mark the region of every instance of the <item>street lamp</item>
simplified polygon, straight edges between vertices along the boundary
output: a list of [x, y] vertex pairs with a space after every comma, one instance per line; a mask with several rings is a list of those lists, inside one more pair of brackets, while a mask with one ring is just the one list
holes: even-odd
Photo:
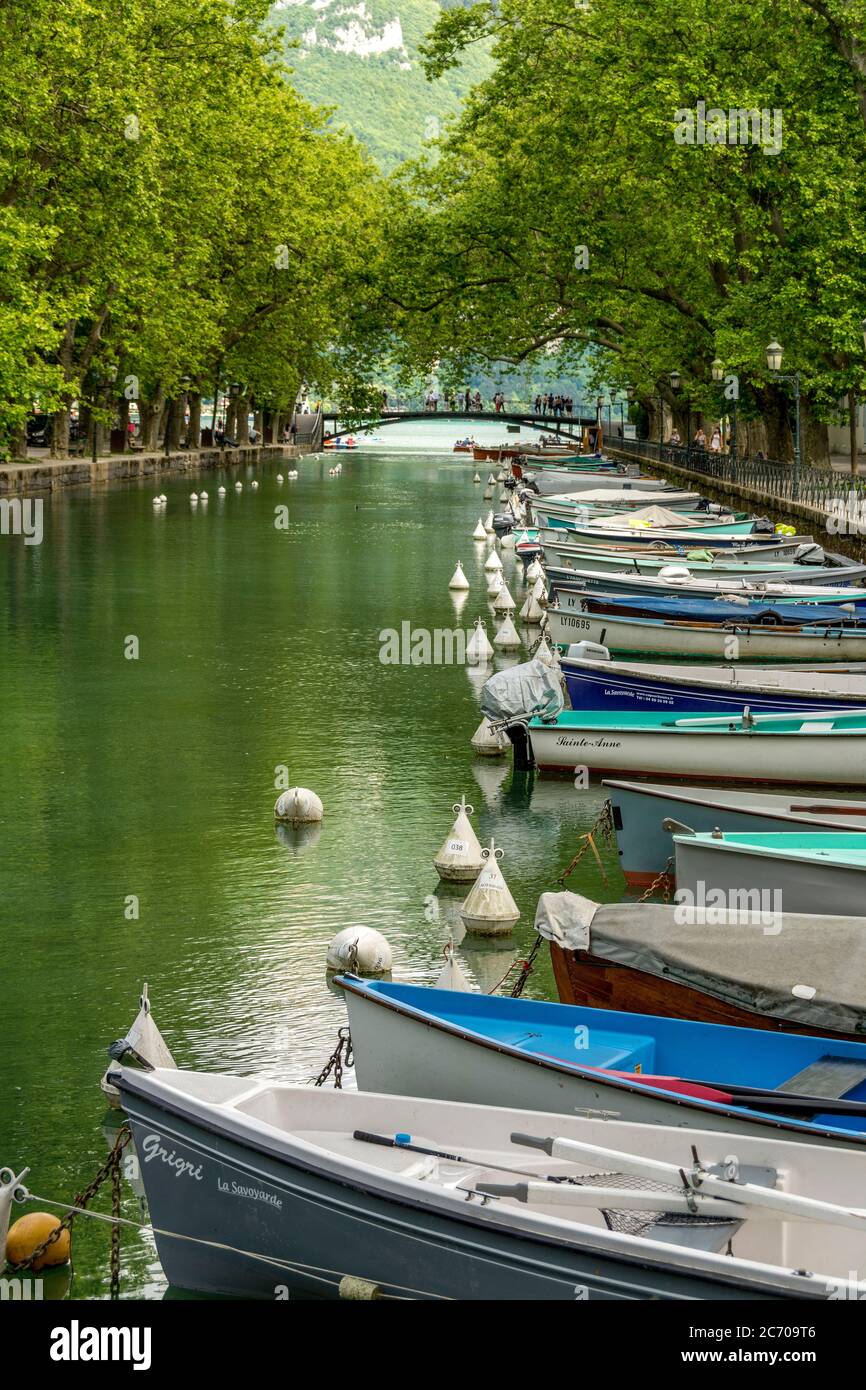
[[670, 372], [669, 377], [671, 387], [674, 392], [678, 391], [681, 384], [681, 375], [678, 370], [675, 369]]
[[775, 339], [766, 347], [766, 359], [769, 370], [778, 381], [791, 383], [794, 387], [795, 405], [795, 434], [794, 438], [795, 468], [792, 490], [792, 500], [798, 498], [801, 460], [800, 413], [800, 372], [784, 375], [780, 372], [783, 354], [783, 349]]
[[721, 359], [717, 357], [712, 361], [711, 368], [712, 378], [714, 382], [721, 383], [724, 376], [724, 365]]

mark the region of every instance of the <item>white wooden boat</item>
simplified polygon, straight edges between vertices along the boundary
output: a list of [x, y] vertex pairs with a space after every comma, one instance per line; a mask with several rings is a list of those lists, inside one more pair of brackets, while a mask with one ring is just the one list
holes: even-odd
[[614, 573], [603, 573], [571, 567], [547, 565], [546, 570], [549, 584], [558, 590], [601, 592], [611, 595], [679, 596], [714, 597], [734, 595], [742, 598], [832, 604], [866, 604], [866, 588], [833, 583], [833, 572], [828, 570], [824, 584], [799, 582], [795, 572], [788, 578], [752, 578], [748, 575], [691, 574], [686, 566], [672, 565], [662, 567], [657, 573], [639, 574], [625, 570]]
[[866, 786], [866, 713], [817, 711], [806, 714], [753, 714], [746, 708], [739, 716], [682, 716], [645, 712], [565, 711], [548, 720], [532, 719], [525, 723], [534, 760], [539, 768], [573, 773], [576, 768], [586, 768], [591, 772], [686, 778], [692, 780], [750, 781], [807, 785]]
[[614, 544], [593, 547], [580, 544], [572, 534], [560, 528], [538, 528], [537, 537], [546, 564], [602, 573], [632, 571], [636, 574], [653, 574], [673, 563], [686, 564], [694, 574], [783, 576], [797, 583], [847, 583], [866, 579], [866, 566], [835, 562], [834, 558], [814, 543], [806, 546], [783, 539], [769, 545], [743, 545], [731, 550], [716, 550], [711, 542], [679, 547], [656, 545], [649, 551], [646, 546]]
[[284, 1085], [267, 1078], [160, 1069], [147, 1073], [123, 1067], [113, 1073], [130, 1120], [160, 1261], [173, 1287], [236, 1297], [284, 1297], [497, 1300], [654, 1299], [815, 1300], [863, 1298], [866, 1288], [851, 1272], [866, 1265], [861, 1156], [844, 1150], [797, 1144], [781, 1139], [622, 1123], [553, 1113]]
[[732, 661], [771, 662], [794, 664], [809, 662], [866, 662], [866, 632], [833, 627], [773, 627], [747, 621], [724, 624], [695, 623], [603, 614], [582, 613], [553, 606], [548, 609], [549, 637], [554, 644], [563, 648], [583, 641], [597, 643], [620, 655], [657, 655], [663, 658], [698, 658], [720, 663]]

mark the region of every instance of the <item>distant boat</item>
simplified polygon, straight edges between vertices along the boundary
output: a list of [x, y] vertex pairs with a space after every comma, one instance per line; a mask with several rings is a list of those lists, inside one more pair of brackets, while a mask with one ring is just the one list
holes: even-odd
[[639, 490], [659, 495], [665, 492], [667, 484], [615, 468], [571, 469], [549, 466], [542, 469], [525, 466], [518, 460], [512, 460], [512, 474], [525, 487], [537, 494], [544, 497], [561, 493], [572, 493], [591, 488], [609, 488], [613, 490]]
[[560, 663], [573, 709], [618, 711], [665, 710], [682, 714], [699, 712], [740, 714], [745, 703], [757, 712], [800, 711], [818, 708], [866, 707], [866, 670], [839, 671], [751, 667], [732, 663], [718, 666], [682, 665], [618, 661], [593, 658], [594, 649], [578, 642], [561, 655]]
[[692, 574], [686, 565], [668, 565], [653, 573], [634, 573], [624, 569], [618, 572], [602, 573], [565, 566], [546, 565], [548, 582], [559, 591], [570, 590], [618, 596], [625, 595], [695, 597], [741, 597], [751, 600], [866, 605], [866, 588], [834, 582], [835, 571], [827, 569], [825, 583], [800, 582], [798, 573], [793, 569], [779, 578], [706, 572]]
[[746, 708], [738, 715], [678, 717], [656, 712], [564, 711], [551, 720], [530, 719], [526, 727], [534, 759], [539, 768], [573, 773], [580, 766], [593, 772], [730, 781], [866, 786], [866, 712], [826, 711], [752, 715]]
[[647, 1124], [707, 1128], [733, 1134], [753, 1133], [766, 1137], [798, 1137], [802, 1142], [865, 1149], [866, 1137], [866, 1042], [784, 1033], [410, 985], [366, 981], [342, 975], [336, 980], [345, 990], [359, 1088], [368, 1091], [552, 1111], [603, 1110], [617, 1118]]
[[714, 624], [574, 611], [556, 606], [548, 608], [549, 638], [555, 645], [564, 646], [584, 641], [598, 644], [619, 655], [652, 655], [664, 658], [700, 658], [718, 663], [727, 661], [796, 663], [813, 662], [866, 662], [866, 632], [843, 625], [768, 626], [751, 620], [748, 614], [737, 620]]
[[[671, 832], [664, 828], [666, 820], [680, 821], [699, 831], [725, 830], [749, 833], [822, 829], [864, 833], [866, 829], [866, 800], [820, 798], [804, 793], [769, 793], [711, 787], [605, 779], [603, 784], [609, 791], [621, 869], [630, 888], [646, 888], [668, 869], [672, 883], [673, 849]], [[866, 989], [862, 994], [866, 1008]]]
[[831, 907], [836, 915], [866, 917], [866, 839], [855, 830], [788, 830], [784, 832], [727, 831], [716, 828], [709, 832], [687, 832], [684, 826], [681, 832], [673, 834], [676, 888], [694, 894], [702, 883], [702, 892], [739, 890], [758, 891], [782, 910], [818, 914]]
[[848, 583], [866, 579], [866, 566], [856, 566], [848, 562], [837, 566], [821, 547], [813, 543], [806, 547], [787, 538], [778, 538], [775, 543], [756, 546], [750, 544], [719, 550], [712, 541], [698, 539], [695, 544], [684, 545], [656, 544], [650, 552], [640, 543], [629, 545], [614, 543], [602, 547], [585, 545], [563, 528], [540, 528], [539, 540], [543, 548], [545, 563], [604, 573], [630, 570], [636, 574], [653, 574], [673, 564], [687, 565], [691, 573], [722, 575], [756, 574], [763, 576], [794, 575], [798, 582], [826, 583], [829, 572], [834, 583]]
[[866, 1289], [849, 1271], [861, 1266], [865, 1240], [860, 1155], [752, 1134], [732, 1136], [697, 1128], [647, 1127], [578, 1116], [282, 1084], [260, 1076], [124, 1069], [116, 1075], [133, 1133], [160, 1262], [172, 1287], [232, 1297], [337, 1299], [533, 1301], [622, 1300], [857, 1300]]
[[866, 1042], [866, 1005], [862, 985], [866, 963], [866, 926], [861, 918], [785, 913], [775, 923], [748, 906], [749, 897], [742, 893], [743, 908], [717, 909], [709, 926], [705, 914], [659, 903], [597, 904], [574, 893], [546, 893], [538, 902], [536, 928], [548, 941], [559, 999], [566, 1004], [760, 1030]]

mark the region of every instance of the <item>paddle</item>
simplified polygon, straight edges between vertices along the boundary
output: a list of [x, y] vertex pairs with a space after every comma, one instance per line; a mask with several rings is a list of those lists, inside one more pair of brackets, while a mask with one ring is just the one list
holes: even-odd
[[510, 1174], [516, 1174], [536, 1180], [553, 1183], [574, 1182], [575, 1178], [548, 1176], [516, 1167], [467, 1158], [461, 1155], [414, 1144], [410, 1141], [409, 1136], [399, 1138], [357, 1130], [352, 1133], [355, 1140], [386, 1147], [399, 1149], [458, 1163], [477, 1168], [480, 1167]]

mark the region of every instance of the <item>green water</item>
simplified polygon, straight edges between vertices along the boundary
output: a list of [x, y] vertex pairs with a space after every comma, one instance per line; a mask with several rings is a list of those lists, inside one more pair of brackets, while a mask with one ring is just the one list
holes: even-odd
[[[494, 834], [505, 850], [503, 869], [523, 915], [513, 936], [486, 948], [462, 941], [459, 962], [475, 985], [489, 990], [531, 942], [535, 902], [573, 855], [577, 834], [592, 824], [603, 800], [598, 787], [579, 795], [569, 782], [516, 777], [508, 760], [478, 760], [468, 744], [478, 722], [477, 675], [460, 666], [396, 667], [379, 663], [380, 631], [408, 620], [417, 628], [454, 627], [456, 606], [446, 586], [458, 558], [473, 586], [461, 622], [489, 616], [482, 570], [486, 550], [469, 539], [483, 504], [466, 459], [372, 454], [343, 455], [344, 475], [329, 478], [330, 459], [301, 461], [299, 481], [277, 484], [278, 466], [162, 481], [169, 505], [154, 512], [154, 485], [68, 490], [46, 499], [43, 545], [1, 538], [3, 738], [0, 762], [3, 947], [0, 1004], [0, 1165], [31, 1166], [30, 1188], [44, 1197], [67, 1198], [90, 1178], [105, 1154], [111, 1125], [99, 1087], [109, 1042], [127, 1031], [146, 979], [157, 1020], [180, 1065], [306, 1081], [320, 1070], [346, 1013], [325, 979], [326, 944], [344, 926], [364, 923], [384, 933], [394, 950], [395, 978], [430, 983], [438, 976], [449, 931], [462, 935], [455, 897], [437, 896], [432, 859], [451, 826], [451, 804], [465, 791], [481, 838]], [[325, 824], [312, 843], [297, 845], [274, 829], [275, 770], [281, 766], [324, 800]], [[107, 1287], [108, 1228], [88, 1225], [76, 1237], [73, 1291], [76, 1297], [103, 1297]], [[151, 1237], [124, 1234], [123, 1296], [161, 1297], [165, 1286]], [[621, 881], [615, 867], [607, 887], [591, 864], [570, 882], [594, 897], [618, 898]], [[555, 997], [546, 953], [530, 979], [528, 994]], [[139, 1199], [125, 1186], [124, 1213], [139, 1218]], [[289, 505], [289, 529], [274, 528], [274, 508]], [[189, 491], [205, 486], [210, 502], [191, 509]], [[46, 1297], [65, 1293], [66, 1275], [46, 1283]], [[523, 589], [508, 558], [505, 573], [515, 595]], [[126, 920], [125, 904], [139, 898], [139, 919]], [[124, 656], [131, 635], [139, 639], [139, 659]]]

